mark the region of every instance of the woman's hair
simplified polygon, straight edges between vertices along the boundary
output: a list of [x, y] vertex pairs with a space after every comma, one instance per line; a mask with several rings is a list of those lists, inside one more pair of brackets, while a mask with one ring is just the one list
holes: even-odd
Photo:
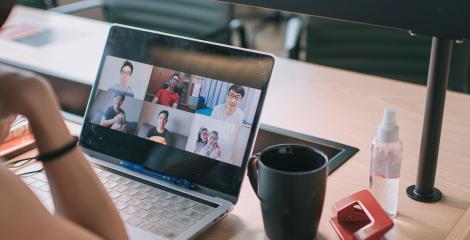
[[217, 131], [213, 131], [211, 132], [210, 132], [209, 136], [211, 134], [215, 134], [217, 138], [218, 141], [219, 135], [218, 137], [218, 132]]
[[207, 128], [203, 127], [201, 127], [198, 133], [197, 143], [198, 142], [203, 142], [203, 141], [201, 137], [202, 132], [204, 131], [208, 131]]

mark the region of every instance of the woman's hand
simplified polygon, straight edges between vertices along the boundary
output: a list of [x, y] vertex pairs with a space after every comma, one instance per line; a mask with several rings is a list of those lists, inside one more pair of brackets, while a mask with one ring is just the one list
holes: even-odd
[[16, 69], [0, 64], [0, 119], [3, 119], [13, 114], [20, 114], [24, 116], [28, 119], [35, 137], [37, 146], [40, 153], [53, 151], [63, 146], [63, 143], [73, 140], [66, 127], [60, 114], [60, 107], [52, 88], [44, 78], [32, 73]]
[[16, 69], [0, 64], [0, 119], [6, 118], [14, 114], [21, 114], [27, 116], [31, 110], [33, 110], [34, 106], [41, 106], [48, 107], [47, 102], [44, 102], [51, 99], [52, 92], [46, 81], [41, 77], [32, 73]]
[[41, 77], [31, 73], [0, 64], [0, 142], [2, 142], [8, 135], [10, 127], [16, 118], [17, 114], [27, 115], [32, 108], [32, 103], [39, 104], [43, 101], [45, 95], [49, 94], [47, 83]]
[[[34, 197], [30, 190], [25, 189], [24, 183], [6, 169], [0, 174], [1, 185], [0, 192], [0, 200], [9, 199], [6, 203], [15, 203], [13, 204], [0, 204], [10, 207], [1, 209], [0, 222], [14, 223], [6, 226], [0, 226], [1, 238], [7, 233], [6, 239], [33, 238], [38, 235], [42, 239], [65, 239], [69, 238], [80, 239], [103, 239], [128, 239], [124, 226], [111, 200], [85, 157], [81, 154], [80, 149], [76, 148], [58, 157], [53, 161], [43, 162], [55, 204], [57, 217], [50, 215]], [[55, 152], [62, 148], [73, 140], [66, 126], [60, 113], [60, 107], [51, 87], [43, 78], [34, 74], [7, 67], [0, 64], [0, 135], [2, 139], [10, 125], [12, 115], [17, 113], [27, 117], [36, 140], [36, 145], [40, 154]], [[33, 223], [27, 224], [11, 231], [11, 227], [23, 222]], [[9, 179], [5, 180], [5, 172], [10, 174]], [[18, 209], [22, 209], [25, 214], [18, 214]], [[43, 229], [49, 229], [53, 234], [49, 234]], [[100, 205], [99, 209], [92, 207]]]

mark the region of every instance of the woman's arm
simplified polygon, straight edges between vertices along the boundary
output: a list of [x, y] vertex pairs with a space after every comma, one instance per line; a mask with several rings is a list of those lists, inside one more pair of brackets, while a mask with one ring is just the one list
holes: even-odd
[[78, 240], [85, 239], [89, 240], [94, 239], [103, 239], [104, 237], [94, 233], [71, 221], [60, 216], [53, 216], [47, 211], [27, 186], [15, 175], [0, 164], [0, 239], [32, 239], [43, 240], [66, 239], [76, 239]]
[[[106, 239], [125, 239], [127, 236], [121, 219], [106, 191], [102, 185], [88, 162], [77, 147], [75, 150], [57, 159], [45, 163], [44, 165], [51, 189], [57, 213], [85, 228]], [[47, 85], [41, 82], [39, 87], [43, 93], [40, 101], [34, 101], [29, 105], [35, 105], [27, 112], [23, 114], [30, 120], [32, 130], [36, 138], [36, 142], [40, 153], [47, 153], [59, 149], [72, 140], [60, 114], [58, 105], [51, 88]], [[41, 106], [49, 106], [47, 109]]]
[[[50, 217], [47, 212], [18, 178], [10, 175], [3, 170], [2, 176], [7, 180], [0, 185], [6, 192], [0, 192], [0, 201], [5, 201], [4, 198], [8, 198], [13, 203], [8, 207], [15, 209], [15, 213], [25, 213], [17, 219], [1, 219], [7, 216], [3, 210], [0, 216], [0, 222], [10, 221], [17, 225], [24, 223], [31, 226], [31, 232], [16, 232], [20, 234], [29, 234], [30, 238], [38, 239], [42, 232], [56, 231], [65, 234], [70, 233], [70, 236], [62, 235], [63, 239], [71, 238], [76, 235], [91, 238], [95, 235], [105, 239], [127, 239], [127, 235], [120, 217], [107, 193], [87, 161], [79, 149], [75, 148], [74, 150], [58, 158], [44, 164], [58, 216]], [[35, 136], [38, 149], [40, 153], [49, 153], [61, 148], [67, 143], [71, 142], [72, 138], [65, 125], [59, 111], [59, 106], [51, 88], [45, 81], [28, 73], [20, 74], [0, 68], [0, 120], [8, 114], [18, 113], [27, 117], [30, 122], [32, 130]], [[31, 211], [31, 215], [36, 216], [32, 218], [29, 213], [16, 209], [25, 207]], [[17, 202], [25, 201], [29, 204], [17, 205]], [[17, 194], [9, 194], [10, 191], [17, 192]], [[0, 229], [4, 227], [0, 223]]]

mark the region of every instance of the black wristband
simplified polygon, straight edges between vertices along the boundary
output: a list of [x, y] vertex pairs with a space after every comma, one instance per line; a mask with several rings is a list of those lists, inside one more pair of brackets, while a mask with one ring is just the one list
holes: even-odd
[[64, 155], [72, 150], [76, 147], [79, 140], [80, 139], [76, 136], [73, 136], [73, 140], [72, 141], [61, 148], [51, 152], [43, 154], [38, 155], [37, 158], [39, 160], [42, 162], [47, 162], [55, 159], [63, 155]]

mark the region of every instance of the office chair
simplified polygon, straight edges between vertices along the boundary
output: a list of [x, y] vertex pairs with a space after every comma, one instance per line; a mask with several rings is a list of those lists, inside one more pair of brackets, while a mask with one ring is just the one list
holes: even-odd
[[42, 9], [46, 9], [59, 6], [57, 0], [16, 0], [16, 2], [17, 4], [31, 7], [36, 8]]
[[232, 44], [232, 36], [238, 33], [239, 42], [242, 47], [248, 47], [246, 39], [244, 27], [239, 20], [233, 18], [232, 5], [209, 0], [135, 0], [131, 1], [127, 0], [85, 0], [54, 8], [50, 10], [65, 13], [71, 13], [97, 7], [101, 7], [106, 21], [150, 29], [180, 35], [227, 44]]
[[[417, 35], [412, 37], [407, 32], [367, 25], [358, 24], [312, 17], [296, 17], [289, 20], [286, 33], [285, 49], [288, 58], [299, 59], [301, 50], [305, 50], [305, 60], [308, 62], [380, 76], [413, 83], [426, 85], [427, 79], [431, 42], [431, 37]], [[470, 93], [470, 43], [454, 44], [449, 80], [448, 89], [461, 92]], [[305, 48], [300, 47], [303, 33], [306, 44]]]

